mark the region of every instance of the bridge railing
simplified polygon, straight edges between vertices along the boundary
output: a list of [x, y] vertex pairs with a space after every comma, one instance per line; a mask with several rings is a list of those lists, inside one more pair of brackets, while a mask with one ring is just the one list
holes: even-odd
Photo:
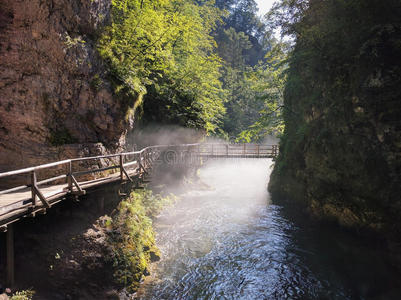
[[[0, 179], [8, 177], [25, 175], [29, 177], [27, 184], [0, 191], [0, 196], [23, 191], [30, 188], [31, 194], [31, 203], [25, 203], [24, 206], [37, 206], [39, 199], [44, 207], [50, 207], [49, 199], [44, 196], [40, 187], [44, 185], [48, 185], [65, 184], [64, 191], [69, 193], [80, 194], [86, 193], [81, 187], [81, 182], [76, 178], [83, 178], [90, 174], [93, 176], [99, 175], [102, 176], [94, 180], [110, 175], [116, 176], [119, 171], [119, 176], [121, 180], [126, 179], [132, 181], [129, 174], [129, 170], [135, 169], [144, 172], [152, 165], [153, 161], [159, 157], [160, 153], [168, 149], [173, 149], [183, 152], [187, 151], [202, 156], [220, 156], [263, 157], [269, 156], [274, 157], [278, 154], [278, 145], [241, 144], [195, 143], [197, 144], [167, 145], [159, 145], [147, 147], [139, 151], [125, 152], [121, 153], [97, 156], [69, 159], [18, 170], [0, 173]], [[59, 175], [38, 180], [38, 173], [44, 174], [46, 170], [54, 169], [57, 168]], [[84, 164], [92, 163], [91, 167], [81, 167]], [[7, 210], [0, 208], [0, 216]], [[46, 173], [55, 173], [51, 172], [46, 171]]]
[[272, 157], [276, 157], [278, 153], [278, 145], [245, 144], [219, 144], [210, 143], [206, 144], [200, 144], [199, 151], [200, 155], [209, 156], [218, 156], [257, 157], [264, 157], [268, 156]]
[[[31, 203], [25, 203], [21, 206], [15, 207], [15, 209], [19, 209], [27, 207], [36, 207], [39, 199], [44, 207], [50, 207], [49, 203], [49, 199], [44, 196], [40, 186], [64, 182], [65, 186], [64, 190], [70, 193], [81, 194], [85, 193], [77, 179], [80, 175], [95, 174], [103, 173], [107, 171], [111, 171], [115, 173], [119, 171], [121, 180], [126, 176], [129, 181], [131, 179], [127, 171], [128, 168], [141, 168], [146, 169], [153, 159], [152, 155], [156, 152], [150, 146], [139, 151], [114, 154], [70, 159], [12, 171], [0, 173], [0, 180], [7, 177], [20, 176], [24, 176], [29, 178], [27, 184], [0, 191], [0, 195], [22, 192], [26, 192], [27, 188], [31, 190]], [[80, 163], [92, 161], [98, 162], [105, 159], [110, 160], [112, 164], [106, 167], [90, 168], [86, 170], [75, 170], [74, 166]], [[59, 169], [64, 169], [64, 174], [52, 177], [48, 177], [38, 181], [38, 172], [41, 172], [53, 170], [53, 174], [55, 168]], [[13, 208], [7, 209], [8, 205], [2, 206], [0, 202], [0, 216], [13, 210]]]

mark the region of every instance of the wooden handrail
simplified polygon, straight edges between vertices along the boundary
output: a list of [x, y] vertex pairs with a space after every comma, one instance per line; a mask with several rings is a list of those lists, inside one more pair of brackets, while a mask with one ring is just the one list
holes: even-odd
[[[0, 173], [0, 178], [30, 173], [31, 172], [62, 165], [67, 164], [71, 165], [72, 162], [75, 162], [91, 160], [109, 158], [118, 157], [132, 155], [146, 156], [148, 151], [154, 149], [166, 149], [174, 147], [182, 147], [180, 148], [186, 147], [197, 146], [198, 153], [202, 153], [202, 146], [212, 146], [212, 152], [216, 151], [218, 147], [224, 147], [224, 150], [226, 150], [226, 146], [233, 150], [242, 150], [246, 149], [246, 144], [235, 144], [213, 143], [195, 143], [193, 144], [169, 145], [160, 145], [150, 146], [146, 147], [139, 151], [125, 152], [114, 154], [96, 156], [77, 158], [69, 159], [45, 164], [27, 168], [16, 170]], [[252, 144], [256, 146], [260, 153], [264, 150], [271, 150], [276, 155], [278, 151], [278, 145], [272, 145]], [[234, 149], [238, 147], [240, 149]], [[53, 179], [55, 180], [59, 178]], [[47, 180], [51, 181], [50, 179]]]
[[[169, 145], [161, 145], [149, 146], [137, 151], [69, 159], [40, 165], [23, 169], [0, 173], [0, 179], [25, 174], [24, 178], [28, 180], [24, 185], [7, 189], [0, 192], [1, 199], [0, 204], [0, 229], [4, 229], [12, 223], [27, 216], [34, 216], [38, 213], [44, 213], [54, 205], [68, 198], [83, 195], [102, 185], [117, 182], [130, 181], [137, 186], [141, 183], [145, 183], [146, 174], [150, 174], [154, 162], [165, 152], [168, 156], [170, 151], [174, 152], [172, 162], [176, 163], [186, 162], [191, 163], [194, 154], [196, 164], [211, 158], [225, 157], [232, 158], [253, 158], [274, 157], [278, 155], [279, 149], [278, 145], [242, 144], [212, 143], [195, 143], [193, 144]], [[77, 177], [87, 174], [94, 174], [108, 170], [114, 170], [99, 178], [93, 179], [81, 178], [81, 182]], [[43, 177], [46, 173], [37, 171], [57, 167], [52, 170], [55, 177], [47, 178], [49, 175], [39, 181], [37, 176]], [[100, 159], [110, 159], [105, 162], [95, 161], [88, 163], [81, 163]], [[169, 164], [167, 155], [164, 162]], [[73, 167], [75, 162], [77, 168]]]
[[86, 157], [80, 158], [76, 158], [70, 160], [73, 162], [83, 161], [99, 159], [110, 158], [117, 157], [121, 154], [119, 153], [117, 154], [104, 155], [98, 156]]
[[33, 171], [36, 171], [42, 169], [53, 167], [69, 163], [72, 160], [65, 160], [61, 161], [50, 163], [28, 168], [17, 170], [6, 172], [0, 173], [0, 178], [17, 175], [29, 173]]

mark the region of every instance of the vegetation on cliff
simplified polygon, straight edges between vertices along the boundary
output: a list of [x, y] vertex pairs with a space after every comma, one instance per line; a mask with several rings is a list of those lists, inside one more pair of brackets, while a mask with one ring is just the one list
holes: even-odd
[[156, 216], [165, 205], [173, 203], [174, 196], [164, 197], [159, 195], [155, 195], [149, 190], [137, 190], [132, 192], [127, 198], [120, 202], [114, 215], [106, 221], [105, 225], [107, 229], [107, 242], [110, 253], [106, 259], [112, 263], [114, 270], [113, 279], [121, 286], [126, 287], [130, 293], [136, 290], [143, 275], [149, 274], [148, 265], [151, 261], [158, 260], [160, 255], [155, 243], [154, 234], [152, 226], [152, 218]]
[[400, 24], [401, 4], [398, 0], [381, 1], [377, 0], [364, 1], [360, 0], [348, 1], [333, 0], [327, 1], [285, 1], [276, 6], [272, 14], [287, 33], [293, 36], [295, 44], [289, 62], [288, 80], [285, 87], [284, 110], [285, 131], [280, 143], [280, 154], [270, 181], [270, 189], [273, 193], [287, 196], [292, 199], [307, 200], [308, 206], [316, 215], [333, 217], [344, 225], [368, 227], [386, 234], [394, 241], [399, 240], [401, 227], [400, 168], [401, 137], [400, 132], [401, 64], [399, 58], [401, 51], [401, 28]]
[[207, 1], [202, 1], [202, 6], [193, 1], [182, 0], [176, 1], [161, 1], [118, 0], [113, 2], [112, 15], [112, 23], [106, 30], [99, 42], [99, 50], [101, 55], [108, 63], [111, 69], [110, 75], [116, 84], [115, 92], [127, 96], [143, 95], [150, 93], [145, 100], [156, 101], [162, 116], [160, 119], [166, 121], [170, 120], [186, 127], [204, 128], [208, 131], [213, 131], [224, 111], [223, 102], [224, 94], [219, 80], [220, 74], [220, 59], [215, 53], [215, 42], [210, 34], [220, 17], [220, 11]]
[[25, 290], [23, 291], [18, 291], [13, 294], [9, 299], [10, 300], [29, 300], [33, 299], [35, 292], [31, 290]]

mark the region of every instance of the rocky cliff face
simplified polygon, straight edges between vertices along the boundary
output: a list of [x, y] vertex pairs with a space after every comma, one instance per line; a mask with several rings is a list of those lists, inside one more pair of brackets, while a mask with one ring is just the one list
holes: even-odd
[[127, 130], [132, 126], [132, 120], [126, 114], [127, 110], [122, 103], [114, 99], [111, 87], [105, 78], [106, 71], [96, 52], [95, 43], [101, 29], [109, 19], [111, 0], [2, 0], [0, 4], [0, 172], [81, 155], [94, 155], [124, 148]]
[[304, 19], [298, 26], [304, 30], [298, 40], [293, 55], [285, 97], [285, 116], [286, 130], [280, 145], [280, 154], [269, 184], [270, 192], [307, 205], [309, 211], [320, 218], [336, 220], [343, 226], [374, 231], [389, 241], [389, 245], [399, 257], [401, 246], [401, 105], [401, 64], [398, 57], [401, 50], [401, 28], [399, 23], [400, 1], [354, 1], [350, 2], [334, 1], [329, 2], [313, 1]]

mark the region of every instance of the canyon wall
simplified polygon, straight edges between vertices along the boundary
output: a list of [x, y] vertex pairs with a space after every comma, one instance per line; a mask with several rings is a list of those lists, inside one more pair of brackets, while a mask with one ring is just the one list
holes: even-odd
[[401, 63], [399, 57], [401, 50], [400, 1], [310, 1], [310, 6], [303, 20], [293, 26], [299, 33], [291, 61], [288, 80], [286, 88], [284, 113], [286, 129], [280, 144], [280, 154], [271, 177], [269, 189], [278, 198], [302, 202], [315, 217], [334, 220], [347, 227], [376, 232], [387, 241], [397, 255], [401, 245], [401, 95]]
[[96, 52], [96, 41], [110, 18], [111, 0], [2, 0], [0, 4], [0, 172], [67, 158], [85, 155], [94, 155], [121, 150], [125, 145], [127, 132], [133, 125], [133, 116], [128, 113], [130, 104], [114, 99], [112, 86], [107, 80], [107, 70]]

